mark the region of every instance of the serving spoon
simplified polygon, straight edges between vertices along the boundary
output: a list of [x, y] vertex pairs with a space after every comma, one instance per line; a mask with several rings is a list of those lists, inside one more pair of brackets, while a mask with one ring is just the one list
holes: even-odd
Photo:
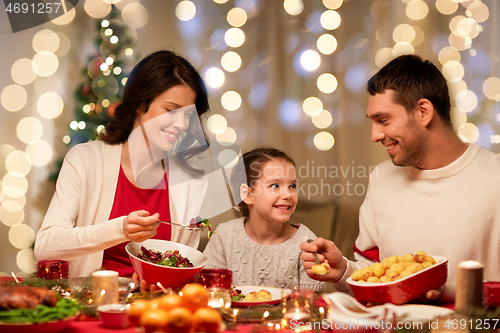
[[[311, 269], [316, 275], [324, 275], [328, 273], [330, 269], [330, 265], [329, 267], [328, 263], [320, 263], [316, 250], [315, 252], [312, 252], [314, 258], [316, 262], [316, 265], [313, 265]], [[310, 243], [314, 240], [312, 239], [308, 239], [307, 242]]]
[[125, 310], [127, 304], [127, 300], [133, 288], [135, 288], [135, 284], [134, 282], [130, 282], [127, 287], [126, 291], [124, 295], [123, 301], [121, 305], [120, 310], [121, 311]]

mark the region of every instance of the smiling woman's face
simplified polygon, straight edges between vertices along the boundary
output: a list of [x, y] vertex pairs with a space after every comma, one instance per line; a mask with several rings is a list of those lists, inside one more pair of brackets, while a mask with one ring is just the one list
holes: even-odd
[[180, 135], [189, 127], [190, 119], [196, 111], [195, 107], [196, 95], [194, 91], [187, 85], [179, 85], [171, 88], [156, 97], [151, 103], [147, 112], [138, 111], [138, 115], [134, 124], [134, 129], [138, 127], [142, 123], [146, 129], [147, 138], [150, 146], [154, 146], [164, 151], [170, 151], [173, 147]]

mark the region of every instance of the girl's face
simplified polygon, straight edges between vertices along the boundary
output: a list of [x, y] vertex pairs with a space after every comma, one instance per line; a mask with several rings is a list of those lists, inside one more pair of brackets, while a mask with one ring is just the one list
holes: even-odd
[[138, 115], [135, 120], [134, 129], [142, 124], [144, 125], [150, 146], [154, 146], [164, 151], [170, 151], [180, 136], [189, 126], [190, 118], [196, 111], [195, 104], [196, 98], [196, 94], [188, 85], [179, 85], [171, 88], [154, 98], [149, 107], [147, 112], [138, 111]]
[[295, 168], [291, 163], [281, 159], [274, 159], [261, 166], [257, 165], [251, 165], [250, 167], [260, 169], [260, 177], [252, 184], [250, 184], [250, 190], [249, 194], [244, 200], [249, 206], [250, 220], [255, 218], [272, 222], [287, 222], [295, 210], [298, 201], [297, 190], [297, 182]]

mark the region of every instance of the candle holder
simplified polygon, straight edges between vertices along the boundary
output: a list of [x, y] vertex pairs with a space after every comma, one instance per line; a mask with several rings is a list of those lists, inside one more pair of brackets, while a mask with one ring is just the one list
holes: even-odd
[[483, 271], [484, 267], [480, 262], [469, 260], [471, 261], [465, 261], [460, 263], [457, 268], [457, 278], [455, 304], [455, 308], [458, 310], [465, 310], [472, 307], [481, 308], [483, 307]]
[[232, 275], [232, 271], [224, 269], [203, 269], [199, 272], [198, 279], [198, 283], [204, 286], [208, 292], [209, 306], [213, 308], [219, 308], [223, 310], [228, 310], [231, 306], [231, 295]]
[[69, 265], [68, 261], [62, 260], [41, 260], [36, 263], [37, 268], [36, 277], [44, 279], [67, 279], [69, 275]]
[[314, 291], [310, 289], [295, 287], [291, 289], [283, 289], [282, 294], [282, 313], [281, 328], [291, 329], [296, 331], [309, 330], [310, 328], [312, 317], [311, 306], [313, 302]]
[[97, 271], [92, 274], [92, 294], [93, 304], [96, 306], [108, 304], [118, 303], [118, 272], [109, 270], [100, 270], [102, 271]]

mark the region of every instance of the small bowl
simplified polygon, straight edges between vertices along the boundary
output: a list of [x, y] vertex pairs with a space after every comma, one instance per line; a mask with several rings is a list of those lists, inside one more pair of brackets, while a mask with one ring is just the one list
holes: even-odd
[[447, 267], [448, 259], [440, 256], [433, 256], [436, 261], [436, 264], [399, 280], [386, 283], [374, 283], [353, 281], [350, 277], [347, 280], [354, 295], [359, 302], [365, 304], [370, 302], [379, 304], [384, 303], [403, 304], [423, 295], [430, 290], [439, 288], [445, 284], [447, 279]]
[[[143, 242], [129, 242], [126, 247], [126, 251], [131, 259], [132, 264], [140, 279], [146, 281], [148, 286], [160, 282], [164, 288], [172, 287], [173, 291], [193, 281], [196, 275], [207, 263], [207, 257], [201, 252], [191, 247], [181, 244], [169, 241], [154, 239], [150, 239]], [[169, 267], [153, 263], [140, 259], [136, 256], [141, 250], [141, 246], [151, 250], [164, 252], [168, 250], [178, 250], [181, 255], [190, 260], [194, 267], [187, 268], [179, 267]]]
[[108, 304], [104, 305], [97, 306], [97, 311], [98, 311], [104, 327], [108, 328], [117, 329], [123, 329], [129, 327], [130, 323], [127, 312], [130, 306], [128, 305], [122, 309], [122, 304]]
[[492, 308], [500, 307], [500, 282], [496, 281], [488, 281], [483, 282], [484, 300], [485, 307]]

